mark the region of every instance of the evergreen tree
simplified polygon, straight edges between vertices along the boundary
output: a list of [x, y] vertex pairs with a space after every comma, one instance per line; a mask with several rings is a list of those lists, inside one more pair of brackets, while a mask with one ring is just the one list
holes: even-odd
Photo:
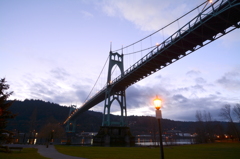
[[9, 85], [5, 83], [7, 82], [6, 81], [5, 78], [1, 79], [0, 80], [0, 144], [7, 142], [10, 140], [13, 133], [5, 129], [7, 126], [7, 120], [15, 117], [17, 115], [12, 114], [12, 112], [7, 109], [12, 105], [12, 104], [14, 101], [7, 102], [8, 97], [14, 92], [7, 92], [5, 91], [9, 89]]

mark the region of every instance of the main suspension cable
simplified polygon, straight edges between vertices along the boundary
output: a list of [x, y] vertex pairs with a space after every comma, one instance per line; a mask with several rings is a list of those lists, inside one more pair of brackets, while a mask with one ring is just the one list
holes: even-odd
[[85, 103], [87, 101], [90, 96], [98, 81], [104, 69], [109, 58], [109, 55], [108, 58], [107, 58], [103, 67], [97, 79], [92, 88], [90, 92], [85, 100]]
[[204, 2], [198, 6], [186, 13], [182, 16], [178, 18], [172, 22], [158, 30], [147, 36], [131, 44], [119, 49], [112, 51], [115, 52], [116, 52], [122, 49], [125, 49], [142, 41], [148, 38], [149, 37], [151, 37], [153, 35], [166, 28], [177, 21], [181, 19], [187, 15], [192, 12], [196, 9], [200, 7], [206, 3], [209, 3], [209, 0], [208, 0]]

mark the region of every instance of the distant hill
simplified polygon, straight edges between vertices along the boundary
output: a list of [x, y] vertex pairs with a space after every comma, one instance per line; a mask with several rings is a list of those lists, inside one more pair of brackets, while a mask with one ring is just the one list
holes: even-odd
[[[30, 130], [34, 130], [39, 131], [45, 124], [49, 123], [62, 123], [67, 117], [69, 113], [70, 108], [65, 106], [60, 106], [59, 104], [47, 102], [39, 100], [29, 100], [27, 99], [23, 101], [15, 101], [9, 110], [13, 112], [14, 114], [18, 114], [16, 118], [9, 121], [7, 129], [22, 132], [29, 132]], [[158, 131], [157, 121], [155, 117], [145, 116], [130, 116], [126, 119], [128, 119], [128, 125], [131, 129], [131, 131], [134, 135], [141, 134], [151, 134]], [[102, 113], [98, 112], [90, 111], [86, 111], [80, 115], [77, 119], [77, 132], [97, 132], [102, 122]], [[179, 130], [185, 132], [194, 133], [197, 126], [197, 122], [189, 122], [175, 121], [167, 119], [162, 119], [162, 126], [164, 131], [169, 130]], [[218, 122], [214, 122], [215, 127], [226, 127], [226, 123]], [[119, 116], [112, 115], [111, 118], [118, 121]]]
[[[39, 131], [43, 125], [44, 125], [50, 122], [51, 123], [63, 123], [63, 122], [68, 116], [70, 108], [65, 106], [61, 106], [58, 104], [43, 101], [39, 100], [29, 100], [27, 99], [23, 101], [15, 101], [9, 110], [13, 112], [15, 114], [17, 114], [16, 118], [9, 120], [8, 126], [7, 129], [12, 130], [14, 130], [22, 132], [27, 132], [31, 130], [35, 130]], [[77, 121], [78, 127], [77, 125], [78, 131], [98, 131], [98, 129], [101, 124], [102, 117], [102, 113], [95, 112], [91, 111], [86, 111], [88, 112], [83, 113], [78, 117]]]

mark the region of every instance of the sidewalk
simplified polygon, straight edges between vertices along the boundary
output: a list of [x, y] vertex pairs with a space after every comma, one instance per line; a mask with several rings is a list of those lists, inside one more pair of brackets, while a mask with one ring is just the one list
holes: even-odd
[[47, 147], [46, 149], [46, 145], [36, 145], [35, 149], [36, 148], [38, 148], [38, 153], [43, 156], [46, 157], [53, 159], [83, 159], [85, 158], [76, 157], [63, 154], [59, 153], [55, 148], [53, 145], [49, 145], [48, 149]]
[[76, 157], [63, 154], [59, 153], [55, 148], [54, 145], [49, 145], [47, 149], [46, 146], [47, 145], [31, 145], [25, 144], [27, 145], [21, 144], [4, 144], [7, 146], [11, 147], [15, 147], [32, 148], [36, 148], [38, 149], [38, 153], [42, 156], [47, 157], [53, 159], [86, 159], [84, 158]]

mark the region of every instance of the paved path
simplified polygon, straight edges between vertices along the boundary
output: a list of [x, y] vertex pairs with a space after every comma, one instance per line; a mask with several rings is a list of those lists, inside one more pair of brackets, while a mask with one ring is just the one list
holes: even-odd
[[38, 153], [43, 156], [46, 157], [53, 159], [83, 159], [85, 158], [76, 157], [63, 154], [59, 153], [55, 148], [53, 145], [49, 145], [49, 146], [47, 149], [45, 145], [37, 145], [36, 148], [38, 148]]
[[47, 147], [46, 149], [46, 145], [31, 145], [15, 144], [7, 144], [5, 145], [11, 147], [15, 147], [32, 148], [36, 148], [38, 149], [38, 153], [42, 156], [47, 157], [53, 159], [86, 159], [84, 158], [76, 157], [67, 155], [60, 153], [55, 149], [54, 145], [49, 145], [48, 149]]

